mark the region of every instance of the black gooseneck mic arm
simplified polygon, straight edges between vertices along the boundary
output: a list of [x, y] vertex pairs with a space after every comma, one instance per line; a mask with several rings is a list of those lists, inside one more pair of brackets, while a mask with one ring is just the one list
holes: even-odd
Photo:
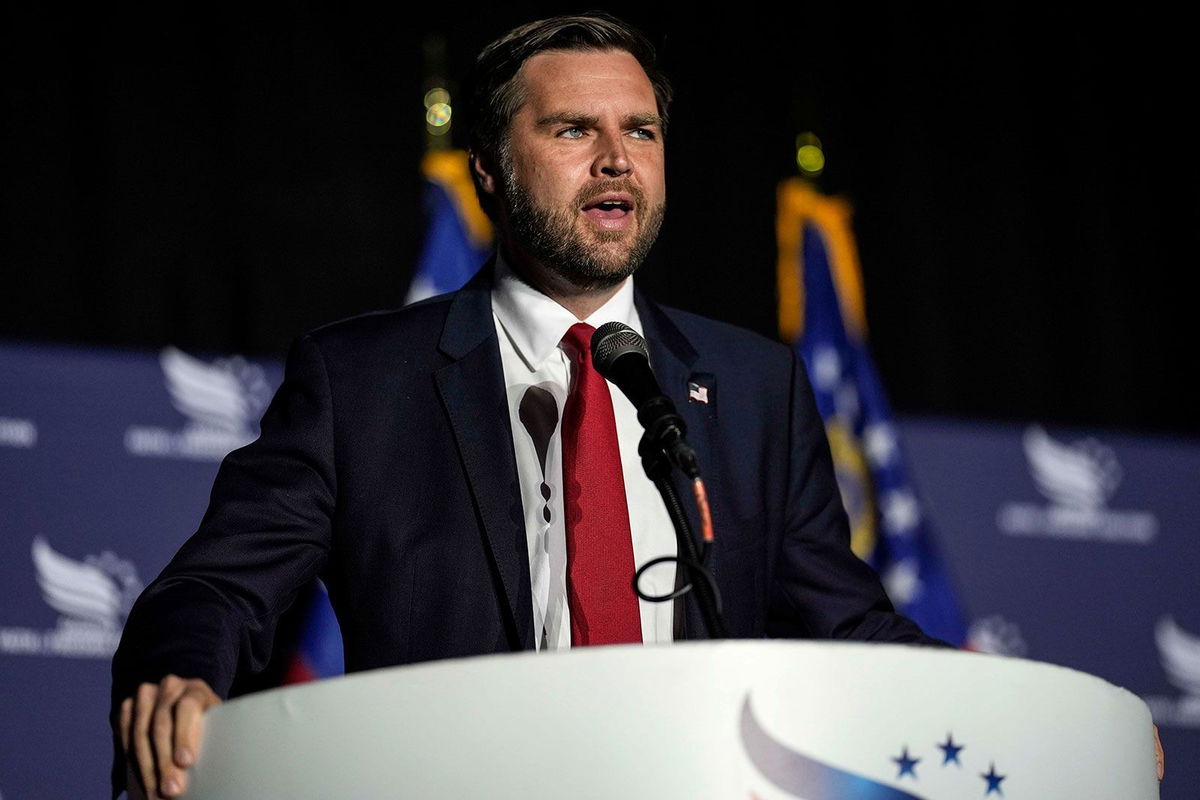
[[[712, 573], [703, 565], [711, 550], [712, 529], [705, 490], [695, 452], [686, 441], [686, 425], [673, 403], [662, 391], [649, 365], [648, 351], [644, 339], [629, 327], [617, 322], [609, 322], [596, 329], [591, 342], [594, 365], [598, 372], [622, 391], [634, 406], [645, 432], [639, 444], [639, 452], [647, 475], [659, 490], [676, 532], [679, 555], [656, 558], [639, 567], [633, 578], [633, 588], [640, 598], [655, 602], [671, 601], [693, 589], [711, 639], [726, 638], [726, 632], [721, 614], [719, 593]], [[667, 595], [648, 596], [638, 586], [642, 574], [653, 566], [671, 560], [687, 572], [688, 583]], [[681, 470], [692, 483], [704, 531], [702, 553], [698, 548], [679, 496], [670, 478], [673, 465]]]

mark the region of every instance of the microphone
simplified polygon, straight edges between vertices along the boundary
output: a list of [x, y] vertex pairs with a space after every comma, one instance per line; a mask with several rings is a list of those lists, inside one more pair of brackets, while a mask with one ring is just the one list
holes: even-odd
[[[639, 598], [655, 602], [672, 600], [695, 588], [699, 606], [710, 636], [723, 639], [726, 634], [720, 610], [719, 591], [712, 573], [703, 566], [714, 540], [711, 511], [695, 453], [685, 440], [686, 426], [671, 400], [664, 394], [650, 367], [648, 350], [644, 339], [629, 327], [617, 322], [609, 322], [595, 331], [591, 341], [593, 365], [600, 374], [619, 388], [637, 409], [637, 418], [646, 431], [638, 447], [647, 476], [657, 485], [676, 532], [679, 553], [650, 560], [635, 571], [633, 587]], [[684, 573], [691, 576], [689, 583], [666, 595], [648, 596], [640, 590], [639, 581], [646, 570], [666, 561], [675, 561]], [[669, 479], [672, 464], [679, 468], [691, 482], [701, 529], [703, 551], [699, 553], [678, 494]]]
[[639, 421], [645, 429], [648, 441], [661, 448], [675, 465], [693, 480], [699, 477], [699, 469], [695, 453], [685, 440], [686, 424], [677, 411], [674, 404], [663, 392], [649, 364], [649, 355], [645, 340], [631, 328], [619, 322], [609, 322], [601, 326], [594, 332], [591, 342], [593, 365], [600, 374], [619, 388], [635, 407]]

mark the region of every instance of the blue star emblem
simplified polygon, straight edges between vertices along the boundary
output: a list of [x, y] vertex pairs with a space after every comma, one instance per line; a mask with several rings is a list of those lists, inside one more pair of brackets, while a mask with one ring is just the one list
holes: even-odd
[[965, 747], [962, 745], [956, 745], [953, 741], [952, 734], [948, 733], [945, 743], [936, 745], [943, 751], [944, 755], [943, 766], [952, 762], [961, 766], [961, 762], [959, 759], [959, 752]]
[[915, 767], [921, 759], [909, 757], [907, 746], [904, 746], [902, 753], [899, 757], [894, 757], [891, 759], [899, 765], [899, 772], [896, 778], [900, 778], [907, 774], [916, 779]]
[[999, 785], [1007, 776], [997, 774], [993, 763], [990, 763], [989, 772], [980, 775], [988, 784], [985, 796], [989, 795], [994, 791], [997, 795], [1004, 796]]

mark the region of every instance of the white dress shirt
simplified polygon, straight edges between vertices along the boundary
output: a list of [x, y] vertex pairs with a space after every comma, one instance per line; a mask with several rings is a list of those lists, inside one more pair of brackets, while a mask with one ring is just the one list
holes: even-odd
[[[505, 380], [528, 543], [535, 637], [538, 650], [570, 648], [570, 622], [566, 591], [566, 549], [562, 494], [561, 417], [570, 388], [571, 362], [559, 344], [569, 328], [580, 320], [565, 308], [522, 281], [497, 254], [492, 303]], [[657, 557], [676, 554], [676, 541], [670, 518], [654, 484], [646, 476], [636, 449], [643, 432], [632, 403], [610, 382], [630, 523], [634, 563], [638, 567]], [[615, 295], [583, 322], [597, 328], [610, 321], [622, 322], [641, 334], [642, 328], [634, 305], [632, 277], [627, 279]], [[639, 599], [642, 638], [645, 643], [672, 641], [673, 602], [651, 603]], [[640, 585], [644, 593], [660, 596], [674, 590], [675, 564], [669, 561], [646, 572]]]

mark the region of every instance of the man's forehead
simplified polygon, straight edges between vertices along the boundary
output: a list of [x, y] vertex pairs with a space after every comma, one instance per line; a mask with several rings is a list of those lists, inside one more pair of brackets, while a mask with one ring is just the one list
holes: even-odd
[[586, 47], [572, 48], [565, 47], [561, 48], [550, 48], [539, 51], [526, 58], [522, 66], [523, 68], [533, 62], [560, 59], [599, 60], [615, 60], [622, 61], [629, 60], [638, 64], [636, 57], [630, 51], [617, 47]]
[[568, 105], [574, 97], [592, 95], [601, 96], [612, 88], [619, 88], [643, 95], [651, 104], [651, 110], [656, 109], [657, 105], [652, 84], [638, 60], [628, 51], [617, 49], [557, 50], [540, 51], [526, 60], [518, 73], [518, 80], [522, 82], [522, 106], [535, 97], [539, 104]]

